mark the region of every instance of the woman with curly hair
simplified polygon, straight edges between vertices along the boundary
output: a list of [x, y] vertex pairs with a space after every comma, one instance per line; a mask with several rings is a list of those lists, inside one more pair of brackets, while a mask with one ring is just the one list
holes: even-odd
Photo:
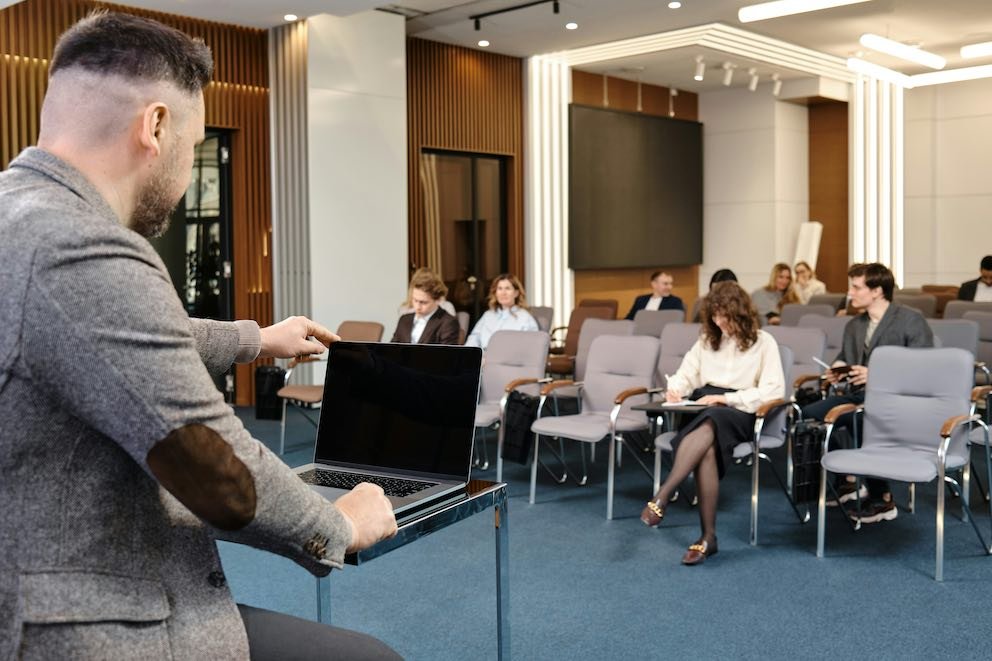
[[716, 283], [702, 304], [702, 330], [700, 338], [685, 356], [677, 372], [668, 379], [666, 397], [668, 402], [677, 402], [687, 398], [708, 406], [680, 430], [672, 442], [674, 457], [672, 469], [653, 500], [648, 502], [641, 515], [642, 523], [656, 528], [663, 518], [669, 498], [691, 471], [695, 473], [701, 528], [701, 538], [689, 548], [682, 560], [683, 564], [696, 565], [718, 552], [715, 522], [720, 480], [725, 472], [725, 465], [732, 460], [734, 446], [752, 439], [756, 411], [763, 402], [783, 397], [785, 393], [784, 376], [777, 344], [771, 335], [759, 329], [757, 313], [749, 296], [737, 283], [728, 281]]

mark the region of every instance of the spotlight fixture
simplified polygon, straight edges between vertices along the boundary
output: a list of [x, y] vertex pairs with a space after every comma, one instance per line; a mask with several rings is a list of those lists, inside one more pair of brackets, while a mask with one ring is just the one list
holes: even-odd
[[763, 20], [802, 13], [865, 2], [870, 0], [778, 0], [774, 1], [741, 7], [738, 12], [738, 20], [743, 23]]
[[755, 68], [750, 68], [748, 71], [750, 78], [748, 85], [748, 90], [752, 92], [756, 90], [759, 81], [759, 77]]
[[489, 46], [490, 42], [486, 39], [482, 39], [477, 42], [479, 47], [485, 48]]
[[771, 77], [773, 82], [772, 92], [773, 96], [777, 97], [780, 95], [782, 87], [782, 82], [780, 79], [779, 74], [773, 73]]
[[474, 27], [475, 31], [480, 31], [481, 29], [481, 22], [479, 18], [475, 18], [474, 21]]
[[694, 79], [697, 81], [703, 81], [705, 73], [705, 66], [704, 59], [702, 55], [697, 55], [695, 58], [696, 66], [695, 64]]
[[671, 9], [677, 9], [681, 8], [682, 4], [681, 2], [677, 0], [672, 0], [674, 1], [669, 2], [667, 6]]
[[290, 22], [294, 22], [298, 20], [298, 16], [294, 14], [287, 14], [283, 17], [285, 21]]
[[575, 22], [569, 22], [565, 24], [565, 28], [569, 30], [575, 30], [578, 28], [578, 24]]
[[968, 59], [988, 56], [992, 55], [992, 41], [987, 42], [972, 44], [960, 47], [960, 57]]
[[722, 81], [724, 86], [728, 86], [729, 87], [732, 83], [733, 77], [733, 73], [735, 66], [730, 62], [724, 62], [722, 66], [724, 72]]
[[901, 59], [916, 63], [935, 69], [943, 69], [947, 61], [942, 57], [933, 53], [871, 33], [867, 33], [860, 36], [860, 43], [867, 48]]

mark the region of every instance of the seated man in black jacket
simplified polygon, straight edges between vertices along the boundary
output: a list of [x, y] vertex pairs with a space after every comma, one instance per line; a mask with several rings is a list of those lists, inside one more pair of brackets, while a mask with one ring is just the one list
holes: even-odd
[[629, 320], [633, 320], [637, 312], [642, 309], [655, 310], [664, 310], [668, 309], [685, 310], [683, 302], [679, 297], [672, 294], [674, 281], [671, 275], [662, 271], [655, 271], [651, 277], [652, 293], [638, 296], [625, 318]]
[[[879, 346], [933, 347], [932, 331], [924, 318], [918, 311], [892, 302], [894, 279], [892, 272], [880, 263], [854, 264], [848, 271], [850, 281], [848, 295], [852, 306], [866, 312], [855, 317], [846, 325], [840, 353], [825, 376], [833, 385], [846, 381], [846, 394], [837, 394], [803, 408], [804, 417], [822, 420], [829, 410], [838, 405], [847, 403], [860, 404], [864, 403], [864, 387], [868, 377], [869, 361], [872, 351]], [[859, 494], [870, 499], [862, 504], [862, 510], [850, 515], [863, 523], [872, 523], [896, 518], [898, 511], [892, 499], [888, 482], [870, 477], [867, 481], [867, 492]], [[854, 481], [841, 482], [838, 490], [840, 503], [855, 499], [858, 495]], [[853, 431], [853, 413], [838, 418], [837, 425]]]
[[987, 255], [981, 260], [980, 267], [980, 277], [976, 279], [965, 282], [960, 286], [958, 294], [958, 300], [982, 302], [992, 302], [992, 255]]

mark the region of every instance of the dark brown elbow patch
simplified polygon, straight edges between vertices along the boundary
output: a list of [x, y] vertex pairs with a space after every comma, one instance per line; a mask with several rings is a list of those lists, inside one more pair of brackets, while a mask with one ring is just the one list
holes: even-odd
[[241, 460], [236, 457], [230, 445], [215, 431], [201, 424], [193, 424], [176, 429], [152, 447], [146, 458], [149, 468], [161, 485], [165, 488], [193, 513], [218, 529], [231, 531], [241, 529], [254, 519], [257, 500], [254, 482], [249, 470]]

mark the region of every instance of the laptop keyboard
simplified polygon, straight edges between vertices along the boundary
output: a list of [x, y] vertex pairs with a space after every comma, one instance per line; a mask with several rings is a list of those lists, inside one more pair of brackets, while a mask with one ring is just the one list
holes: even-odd
[[313, 469], [300, 474], [301, 479], [308, 484], [349, 490], [362, 482], [369, 482], [380, 486], [387, 496], [398, 497], [405, 497], [437, 485], [439, 483], [386, 477], [374, 475], [319, 469]]

